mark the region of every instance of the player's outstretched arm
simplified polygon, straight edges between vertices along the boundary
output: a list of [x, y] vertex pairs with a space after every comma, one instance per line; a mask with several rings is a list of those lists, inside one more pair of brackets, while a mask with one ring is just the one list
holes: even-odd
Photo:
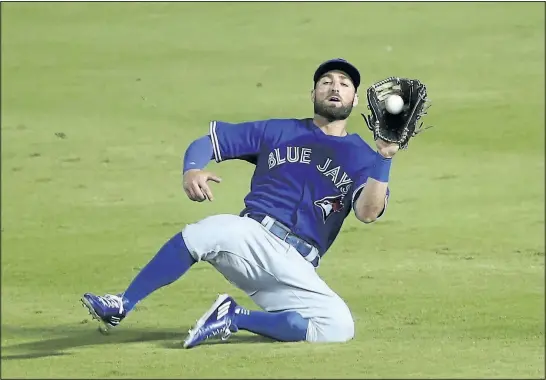
[[209, 135], [200, 138], [191, 143], [184, 155], [183, 170], [183, 188], [190, 200], [201, 202], [207, 199], [213, 201], [213, 195], [207, 181], [213, 181], [218, 183], [222, 180], [213, 173], [203, 170], [206, 166], [214, 157], [212, 143]]
[[395, 143], [388, 143], [379, 139], [376, 142], [378, 153], [371, 174], [368, 178], [362, 191], [356, 200], [354, 207], [356, 218], [365, 223], [373, 223], [381, 214], [385, 208], [391, 162], [392, 158], [399, 149], [399, 145]]
[[369, 177], [364, 188], [356, 201], [355, 207], [354, 207], [356, 218], [365, 223], [372, 223], [377, 219], [384, 210], [388, 184], [387, 182], [381, 182], [373, 178]]

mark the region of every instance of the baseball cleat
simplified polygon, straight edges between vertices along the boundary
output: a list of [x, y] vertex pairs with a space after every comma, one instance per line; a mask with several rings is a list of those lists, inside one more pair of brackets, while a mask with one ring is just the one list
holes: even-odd
[[96, 320], [100, 322], [99, 331], [104, 334], [108, 334], [110, 329], [118, 325], [126, 316], [126, 311], [124, 310], [122, 297], [119, 295], [106, 294], [105, 296], [99, 296], [89, 293], [85, 293], [81, 299], [81, 301], [88, 310], [91, 316]]
[[237, 328], [234, 323], [235, 311], [237, 305], [233, 298], [226, 294], [221, 294], [216, 300], [206, 313], [197, 321], [193, 328], [189, 330], [188, 335], [184, 341], [183, 347], [188, 349], [193, 347], [208, 339], [219, 336], [222, 341], [227, 340], [233, 332], [237, 332]]

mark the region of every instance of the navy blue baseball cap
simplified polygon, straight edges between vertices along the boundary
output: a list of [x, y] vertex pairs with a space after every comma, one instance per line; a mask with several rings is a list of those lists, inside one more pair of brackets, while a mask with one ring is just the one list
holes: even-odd
[[350, 77], [356, 89], [359, 87], [361, 78], [358, 69], [353, 65], [346, 60], [341, 58], [336, 58], [324, 62], [319, 66], [315, 72], [314, 77], [314, 81], [315, 85], [320, 78], [326, 73], [333, 70], [339, 70], [345, 72]]

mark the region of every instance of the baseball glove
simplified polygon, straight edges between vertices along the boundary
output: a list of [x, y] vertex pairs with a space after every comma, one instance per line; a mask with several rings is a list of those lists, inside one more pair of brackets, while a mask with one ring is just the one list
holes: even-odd
[[[387, 142], [398, 143], [401, 149], [406, 149], [410, 139], [429, 127], [422, 128], [423, 123], [417, 126], [418, 121], [425, 115], [427, 110], [430, 106], [430, 101], [427, 96], [427, 90], [425, 85], [418, 80], [395, 77], [390, 77], [375, 83], [367, 89], [367, 94], [368, 108], [372, 113], [367, 116], [362, 114], [367, 125], [374, 135], [374, 140], [381, 139]], [[397, 114], [392, 114], [387, 111], [385, 105], [385, 101], [387, 97], [394, 94], [398, 95], [403, 99], [404, 104], [402, 111]]]

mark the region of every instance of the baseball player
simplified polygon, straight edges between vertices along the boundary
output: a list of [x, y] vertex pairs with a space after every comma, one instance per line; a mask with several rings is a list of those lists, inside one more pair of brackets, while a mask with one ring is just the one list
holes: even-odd
[[[262, 311], [244, 309], [228, 294], [221, 294], [190, 330], [183, 344], [184, 348], [191, 348], [212, 337], [218, 337], [224, 340], [241, 329], [283, 342], [344, 342], [352, 339], [356, 331], [349, 306], [317, 275], [316, 269], [337, 236], [346, 217], [353, 211], [357, 219], [365, 223], [375, 222], [385, 211], [390, 192], [388, 185], [392, 159], [415, 133], [415, 123], [424, 112], [421, 106], [427, 95], [419, 81], [390, 77], [369, 87], [367, 94], [371, 115], [363, 117], [375, 136], [375, 149], [358, 136], [347, 132], [347, 119], [359, 100], [357, 92], [362, 77], [354, 65], [342, 59], [332, 59], [321, 64], [314, 73], [311, 97], [314, 107], [314, 118], [298, 119], [271, 119], [233, 124], [219, 121], [211, 121], [208, 134], [192, 142], [185, 153], [183, 167], [183, 187], [190, 200], [200, 202], [214, 199], [209, 182], [221, 183], [221, 178], [204, 169], [211, 160], [219, 162], [236, 159], [249, 161], [255, 165], [249, 192], [244, 200], [245, 207], [239, 215], [224, 214], [211, 216], [187, 226], [169, 239], [122, 293], [101, 295], [83, 294], [82, 301], [93, 317], [99, 321], [103, 333], [118, 325], [139, 302], [156, 290], [177, 280], [198, 261], [207, 261], [230, 282], [247, 294]], [[406, 102], [405, 110], [398, 115], [386, 115], [384, 98], [390, 94], [399, 94]]]

